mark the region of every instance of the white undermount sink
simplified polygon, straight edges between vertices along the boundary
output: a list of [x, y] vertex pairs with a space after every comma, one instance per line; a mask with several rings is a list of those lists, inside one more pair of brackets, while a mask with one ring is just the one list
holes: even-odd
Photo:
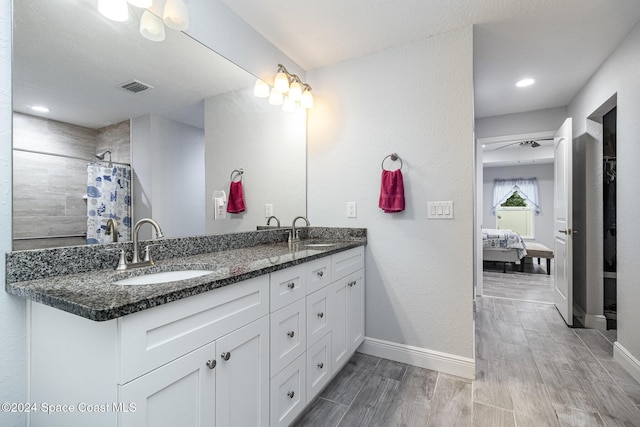
[[215, 272], [211, 270], [183, 270], [179, 271], [173, 271], [152, 273], [131, 277], [113, 282], [116, 285], [141, 285], [165, 283], [189, 279], [206, 275]]

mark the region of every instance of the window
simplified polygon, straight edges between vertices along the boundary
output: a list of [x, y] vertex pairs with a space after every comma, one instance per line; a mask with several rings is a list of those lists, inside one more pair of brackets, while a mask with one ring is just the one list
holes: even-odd
[[539, 214], [540, 210], [538, 199], [538, 187], [536, 178], [526, 179], [518, 178], [520, 179], [502, 180], [494, 180], [493, 212], [496, 216], [496, 228], [501, 229], [509, 229], [519, 234], [524, 238], [529, 239], [535, 239], [535, 214]]

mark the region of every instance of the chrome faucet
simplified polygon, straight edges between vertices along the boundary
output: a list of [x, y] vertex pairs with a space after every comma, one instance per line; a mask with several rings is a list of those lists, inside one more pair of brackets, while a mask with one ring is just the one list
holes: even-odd
[[295, 217], [292, 223], [292, 229], [289, 235], [289, 242], [295, 242], [299, 241], [298, 230], [296, 230], [296, 221], [299, 219], [304, 219], [306, 223], [306, 226], [309, 228], [310, 224], [307, 218], [303, 216], [298, 216], [296, 217]]
[[126, 262], [125, 250], [122, 250], [119, 263], [115, 270], [121, 271], [129, 269], [154, 265], [150, 252], [150, 248], [148, 245], [145, 250], [144, 259], [140, 260], [138, 245], [139, 247], [139, 239], [138, 234], [140, 229], [143, 224], [148, 223], [154, 227], [156, 235], [156, 238], [163, 238], [164, 236], [159, 225], [155, 220], [148, 218], [143, 218], [136, 223], [133, 230], [133, 255], [131, 263]]
[[275, 216], [271, 215], [267, 220], [266, 226], [270, 226], [270, 223], [271, 219], [275, 219], [277, 223], [277, 227], [279, 228], [280, 227], [280, 223], [279, 219]]
[[109, 218], [106, 224], [105, 235], [111, 235], [113, 232], [112, 242], [114, 243], [118, 242], [118, 236], [117, 225], [116, 221], [112, 218]]

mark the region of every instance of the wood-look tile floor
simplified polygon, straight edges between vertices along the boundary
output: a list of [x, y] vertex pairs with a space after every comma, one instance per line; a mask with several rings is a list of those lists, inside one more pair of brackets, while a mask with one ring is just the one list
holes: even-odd
[[554, 275], [546, 275], [546, 262], [542, 265], [526, 263], [524, 274], [519, 271], [519, 265], [507, 266], [507, 273], [502, 273], [502, 267], [500, 262], [495, 265], [490, 262], [484, 262], [483, 285], [483, 295], [496, 297], [540, 302], [553, 303], [554, 299]]
[[472, 381], [445, 374], [363, 354], [357, 353], [293, 425], [298, 426], [435, 426], [439, 427], [458, 426], [486, 427], [517, 426], [591, 427], [640, 426], [640, 385], [612, 359], [615, 331], [600, 332], [596, 330], [568, 328], [552, 304], [479, 296], [476, 307], [476, 379]]

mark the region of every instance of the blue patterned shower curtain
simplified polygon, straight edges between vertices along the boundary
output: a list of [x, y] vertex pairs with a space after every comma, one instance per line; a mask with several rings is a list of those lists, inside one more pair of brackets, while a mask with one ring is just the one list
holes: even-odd
[[127, 166], [106, 166], [93, 163], [88, 163], [87, 168], [88, 175], [87, 192], [87, 244], [112, 243], [112, 236], [105, 236], [106, 226], [108, 219], [113, 218], [117, 224], [118, 237], [120, 241], [130, 241], [131, 229], [131, 168]]

